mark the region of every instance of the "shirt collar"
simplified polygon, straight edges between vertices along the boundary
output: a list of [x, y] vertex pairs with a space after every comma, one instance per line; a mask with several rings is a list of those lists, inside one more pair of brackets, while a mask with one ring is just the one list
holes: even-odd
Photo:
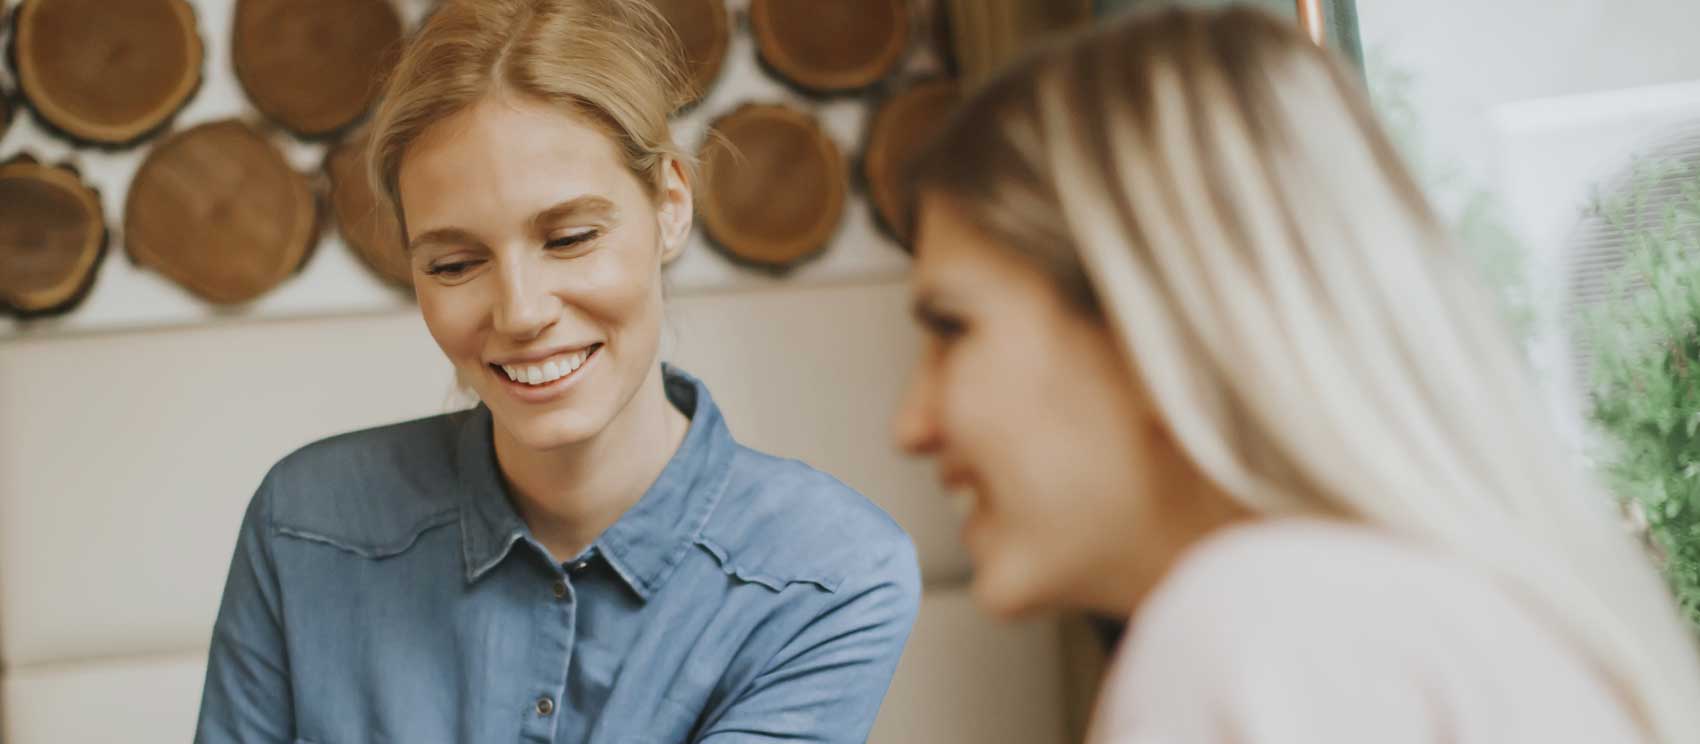
[[[655, 482], [638, 501], [595, 541], [596, 548], [635, 593], [646, 600], [658, 588], [697, 540], [728, 483], [735, 444], [717, 406], [700, 380], [671, 366], [663, 364], [665, 396], [691, 419], [686, 436]], [[514, 544], [531, 535], [510, 502], [494, 456], [490, 412], [482, 405], [470, 412], [462, 426], [458, 466], [462, 487], [470, 498], [462, 508], [461, 520], [464, 567], [467, 582], [476, 581], [507, 556]]]

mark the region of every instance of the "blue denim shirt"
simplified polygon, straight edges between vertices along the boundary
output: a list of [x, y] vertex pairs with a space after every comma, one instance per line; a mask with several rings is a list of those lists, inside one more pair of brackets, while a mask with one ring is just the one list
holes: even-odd
[[646, 494], [584, 553], [562, 564], [534, 539], [511, 505], [493, 456], [490, 413], [483, 408], [339, 436], [305, 447], [278, 463], [261, 483], [243, 523], [214, 632], [196, 741], [354, 743], [590, 742], [607, 743], [862, 742], [866, 738], [917, 612], [921, 581], [910, 539], [885, 513], [839, 482], [796, 461], [779, 460], [736, 444], [702, 383], [668, 367], [665, 382], [669, 399], [692, 419], [684, 443]]

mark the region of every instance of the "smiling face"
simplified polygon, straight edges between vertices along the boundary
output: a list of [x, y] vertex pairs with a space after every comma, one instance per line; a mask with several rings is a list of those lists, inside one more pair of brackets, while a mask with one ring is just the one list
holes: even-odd
[[994, 243], [947, 201], [924, 198], [912, 282], [916, 317], [928, 339], [894, 426], [899, 445], [913, 454], [933, 457], [945, 488], [968, 495], [971, 505], [962, 536], [974, 563], [973, 590], [979, 603], [998, 614], [1015, 615], [1042, 608], [1075, 607], [1124, 614], [1133, 606], [1145, 570], [1166, 560], [1199, 490], [1106, 323], [1065, 296], [1046, 274], [1008, 248]]
[[663, 309], [661, 268], [666, 258], [681, 248], [691, 225], [691, 195], [679, 166], [669, 161], [660, 184], [651, 190], [627, 169], [612, 139], [580, 117], [527, 99], [491, 96], [433, 125], [406, 151], [397, 179], [419, 306], [430, 332], [458, 372], [491, 411], [499, 433], [530, 449], [545, 450], [593, 439], [620, 415], [657, 367]]

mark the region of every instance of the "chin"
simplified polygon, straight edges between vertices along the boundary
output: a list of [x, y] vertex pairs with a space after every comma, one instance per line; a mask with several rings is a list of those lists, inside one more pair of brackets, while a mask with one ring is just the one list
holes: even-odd
[[1048, 609], [1048, 604], [1040, 593], [1034, 590], [1033, 575], [1024, 571], [1000, 571], [996, 565], [983, 567], [976, 565], [971, 585], [971, 592], [976, 603], [981, 609], [998, 618], [1006, 620], [1016, 620], [1028, 617]]
[[491, 406], [492, 416], [496, 424], [506, 430], [515, 442], [530, 450], [549, 450], [583, 443], [592, 439], [605, 428], [606, 418], [588, 415], [584, 412], [570, 409], [550, 411], [522, 411], [502, 410], [507, 407]]

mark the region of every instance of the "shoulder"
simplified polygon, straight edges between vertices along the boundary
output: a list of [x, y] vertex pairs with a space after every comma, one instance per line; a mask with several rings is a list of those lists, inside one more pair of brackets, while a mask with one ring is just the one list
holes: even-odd
[[459, 436], [472, 411], [463, 411], [341, 434], [308, 444], [285, 456], [269, 470], [256, 495], [250, 517], [262, 520], [267, 531], [318, 539], [361, 553], [381, 553], [391, 546], [410, 541], [421, 530], [445, 520], [456, 508], [457, 463]]
[[1626, 731], [1604, 688], [1576, 649], [1509, 591], [1471, 565], [1440, 550], [1370, 528], [1310, 520], [1283, 520], [1227, 529], [1188, 552], [1140, 608], [1108, 680], [1098, 731], [1179, 731], [1198, 741], [1242, 740], [1221, 728], [1253, 734], [1247, 741], [1430, 741], [1458, 739], [1460, 733], [1515, 730], [1532, 735], [1508, 738], [1535, 741], [1587, 730], [1577, 741], [1633, 741], [1597, 732]]
[[1411, 573], [1425, 570], [1386, 537], [1360, 533], [1360, 528], [1306, 522], [1228, 527], [1187, 552], [1141, 606], [1106, 680], [1105, 698], [1093, 726], [1095, 742], [1169, 738], [1200, 742], [1425, 741], [1435, 714], [1423, 682], [1397, 647], [1401, 639], [1427, 645], [1420, 601], [1383, 587], [1378, 579], [1412, 590]]
[[746, 579], [777, 585], [803, 580], [835, 593], [847, 584], [892, 583], [919, 592], [919, 574], [915, 551], [908, 535], [887, 513], [844, 483], [799, 461], [779, 458], [740, 446], [735, 453], [726, 490], [704, 530], [700, 541], [730, 571], [743, 574]]
[[1450, 557], [1371, 528], [1313, 520], [1285, 520], [1232, 528], [1211, 537], [1184, 555], [1135, 617], [1136, 628], [1151, 634], [1217, 635], [1213, 640], [1239, 647], [1277, 641], [1328, 640], [1337, 643], [1395, 632], [1399, 626], [1423, 625], [1442, 616], [1471, 614], [1505, 600], [1489, 581]]

